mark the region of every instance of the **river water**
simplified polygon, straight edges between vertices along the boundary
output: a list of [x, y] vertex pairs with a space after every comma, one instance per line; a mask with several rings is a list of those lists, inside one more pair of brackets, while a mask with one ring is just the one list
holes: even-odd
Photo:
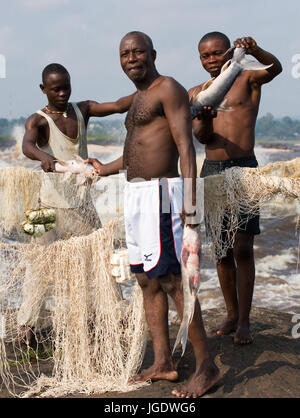
[[[253, 301], [253, 306], [269, 308], [274, 310], [300, 314], [300, 266], [298, 266], [299, 235], [296, 231], [296, 219], [300, 212], [300, 207], [298, 202], [289, 203], [281, 201], [264, 210], [261, 216], [261, 234], [255, 238], [255, 254], [256, 278]], [[223, 299], [218, 280], [215, 267], [211, 262], [204, 260], [201, 273], [202, 282], [200, 292], [200, 299], [202, 310], [224, 306]], [[111, 188], [122, 187], [123, 181], [116, 175], [112, 180], [104, 179], [97, 183], [95, 205], [102, 220], [110, 219], [115, 213], [122, 214], [122, 205], [120, 201], [113, 201], [113, 210], [105, 200], [111, 192]], [[291, 160], [300, 156], [300, 147], [294, 146], [290, 149], [272, 148], [264, 148], [257, 146], [255, 151], [260, 167], [270, 162]], [[30, 166], [29, 161], [21, 158], [17, 160], [10, 158], [5, 151], [0, 156], [0, 167], [12, 165], [21, 165]], [[93, 149], [93, 156], [97, 157], [103, 161], [110, 159], [121, 154], [121, 149], [114, 149], [112, 153], [101, 151], [97, 153], [97, 149]], [[35, 161], [30, 167], [34, 168], [39, 166]]]

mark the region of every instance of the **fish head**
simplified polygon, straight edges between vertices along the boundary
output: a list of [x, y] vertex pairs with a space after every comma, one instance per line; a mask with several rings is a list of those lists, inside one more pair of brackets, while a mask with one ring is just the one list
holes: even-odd
[[234, 51], [232, 61], [239, 62], [243, 59], [244, 59], [245, 55], [245, 49], [243, 48], [237, 47], [239, 48], [235, 48]]

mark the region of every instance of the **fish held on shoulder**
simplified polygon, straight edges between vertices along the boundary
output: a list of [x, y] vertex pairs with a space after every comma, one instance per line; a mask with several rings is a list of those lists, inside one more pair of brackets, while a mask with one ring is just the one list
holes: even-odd
[[201, 90], [194, 99], [191, 105], [191, 113], [193, 120], [205, 106], [209, 106], [218, 111], [231, 111], [232, 109], [225, 106], [226, 100], [224, 97], [230, 89], [234, 82], [241, 72], [246, 71], [255, 71], [269, 69], [274, 64], [266, 65], [259, 62], [245, 58], [245, 49], [241, 48], [231, 47], [224, 55], [234, 49], [233, 57], [224, 64], [219, 75], [210, 82], [212, 83], [205, 83], [204, 87], [209, 86], [206, 88]]

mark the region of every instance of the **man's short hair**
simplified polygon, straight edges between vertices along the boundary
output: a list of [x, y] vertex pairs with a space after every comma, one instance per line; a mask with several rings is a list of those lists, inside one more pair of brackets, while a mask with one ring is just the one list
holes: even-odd
[[149, 47], [152, 52], [154, 50], [153, 43], [150, 37], [146, 34], [142, 32], [138, 31], [132, 31], [128, 33], [122, 38], [122, 40], [129, 36], [134, 35], [136, 35], [142, 37]]
[[229, 49], [231, 46], [231, 44], [229, 38], [224, 34], [220, 32], [214, 31], [215, 32], [210, 32], [204, 35], [200, 40], [198, 46], [199, 47], [201, 43], [205, 42], [210, 40], [221, 39], [225, 42], [227, 48]]
[[44, 84], [46, 80], [49, 75], [54, 73], [55, 74], [65, 74], [69, 75], [69, 73], [66, 68], [62, 65], [57, 63], [51, 63], [45, 67], [42, 73], [42, 80]]

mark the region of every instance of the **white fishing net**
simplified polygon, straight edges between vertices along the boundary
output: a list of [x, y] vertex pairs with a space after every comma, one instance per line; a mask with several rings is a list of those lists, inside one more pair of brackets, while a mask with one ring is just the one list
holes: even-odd
[[[0, 377], [3, 387], [14, 396], [53, 396], [58, 397], [71, 393], [82, 392], [88, 394], [109, 391], [131, 391], [144, 384], [134, 384], [131, 379], [142, 363], [146, 339], [146, 332], [141, 291], [133, 281], [130, 297], [123, 298], [123, 289], [116, 279], [130, 278], [124, 242], [123, 222], [118, 217], [106, 223], [100, 229], [100, 221], [92, 201], [93, 188], [75, 185], [73, 177], [56, 174], [48, 174], [19, 167], [0, 169], [0, 218], [2, 234], [0, 250]], [[300, 158], [287, 162], [273, 163], [261, 168], [232, 168], [219, 175], [206, 177], [204, 184], [204, 214], [206, 229], [206, 242], [211, 258], [219, 260], [233, 243], [234, 236], [239, 226], [239, 213], [247, 213], [250, 218], [277, 196], [287, 199], [300, 200]], [[20, 225], [26, 220], [25, 211], [46, 208], [54, 208], [56, 214], [55, 227], [38, 238], [25, 234]], [[227, 230], [224, 229], [224, 216], [227, 220]]]
[[[222, 174], [206, 177], [204, 184], [204, 195], [206, 238], [209, 250], [209, 254], [211, 258], [217, 261], [224, 257], [229, 248], [232, 248], [235, 235], [239, 227], [248, 219], [258, 214], [268, 204], [278, 197], [281, 202], [288, 200], [296, 200], [300, 203], [300, 157], [293, 160], [272, 163], [260, 168], [247, 168], [235, 167], [225, 170]], [[245, 215], [242, 220], [240, 214]]]
[[[92, 201], [89, 188], [75, 185], [73, 176], [47, 174], [16, 167], [0, 169], [2, 239], [0, 247], [0, 381], [13, 396], [61, 396], [71, 393], [102, 393], [108, 391], [130, 391], [145, 384], [135, 384], [130, 380], [140, 367], [143, 358], [146, 336], [142, 296], [139, 287], [134, 286], [130, 296], [125, 299], [115, 276], [130, 276], [129, 270], [124, 269], [124, 262], [112, 268], [112, 255], [119, 260], [123, 250], [122, 219], [117, 218], [107, 223], [100, 229], [100, 221]], [[55, 227], [37, 238], [25, 234], [20, 225], [24, 220], [26, 210], [35, 216], [28, 217], [27, 222], [44, 222], [41, 213], [49, 215], [49, 210], [42, 209], [47, 205], [56, 211]], [[60, 193], [55, 195], [51, 190], [57, 187]], [[40, 208], [38, 217], [32, 209]], [[52, 193], [45, 193], [47, 189]]]

